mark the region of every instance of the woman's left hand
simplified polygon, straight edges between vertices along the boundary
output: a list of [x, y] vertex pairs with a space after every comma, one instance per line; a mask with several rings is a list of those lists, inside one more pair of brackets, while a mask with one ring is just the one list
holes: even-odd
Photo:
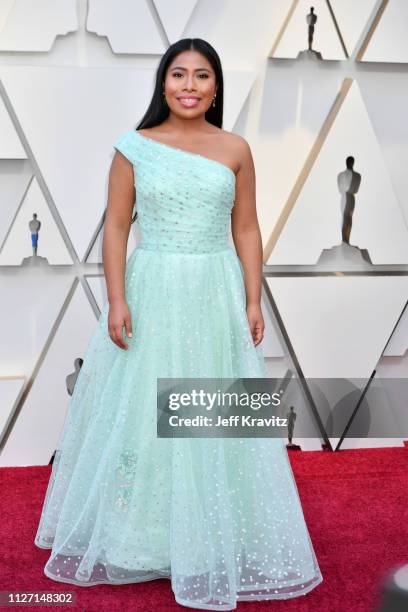
[[247, 304], [246, 311], [248, 320], [255, 347], [262, 341], [264, 334], [264, 329], [265, 327], [261, 307], [259, 304]]

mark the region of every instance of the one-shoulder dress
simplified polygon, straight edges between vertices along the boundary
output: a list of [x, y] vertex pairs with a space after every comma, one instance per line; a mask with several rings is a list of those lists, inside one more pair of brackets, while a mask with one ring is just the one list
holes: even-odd
[[133, 164], [140, 239], [125, 265], [125, 295], [132, 318], [133, 338], [125, 337], [130, 349], [122, 350], [109, 338], [107, 326], [108, 303], [105, 304], [88, 345], [60, 435], [35, 540], [37, 547], [52, 549], [43, 573], [53, 580], [84, 586], [107, 584], [118, 585], [168, 577], [177, 602], [188, 607], [217, 610], [235, 610], [238, 601], [284, 599], [305, 595], [323, 580], [305, 520], [283, 438], [166, 438], [157, 436], [157, 378], [263, 378], [268, 376], [261, 344], [254, 345], [247, 318], [243, 266], [229, 242], [230, 217], [235, 197], [236, 176], [232, 169], [217, 160], [168, 145], [131, 130], [120, 136], [113, 146]]

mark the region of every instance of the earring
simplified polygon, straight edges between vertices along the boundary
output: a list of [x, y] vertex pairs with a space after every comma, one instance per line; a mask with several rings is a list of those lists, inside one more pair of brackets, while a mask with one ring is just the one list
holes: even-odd
[[162, 91], [163, 95], [163, 98], [164, 104], [167, 104], [167, 100], [166, 99], [164, 90]]
[[215, 103], [216, 93], [213, 98], [213, 101], [212, 106], [215, 107]]

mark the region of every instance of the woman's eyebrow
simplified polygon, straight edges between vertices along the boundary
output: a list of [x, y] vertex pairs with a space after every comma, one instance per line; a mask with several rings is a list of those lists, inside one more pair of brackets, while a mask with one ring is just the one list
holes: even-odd
[[[178, 69], [182, 70], [186, 70], [186, 68], [179, 66], [174, 66], [176, 67], [172, 67], [171, 70]], [[208, 72], [210, 71], [206, 68], [198, 68], [194, 70], [198, 71], [202, 71], [203, 70]]]

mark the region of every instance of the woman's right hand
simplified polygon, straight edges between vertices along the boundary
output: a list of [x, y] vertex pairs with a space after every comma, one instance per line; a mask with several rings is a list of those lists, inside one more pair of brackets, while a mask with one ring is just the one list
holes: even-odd
[[129, 345], [123, 340], [123, 327], [125, 327], [126, 336], [132, 337], [132, 324], [130, 310], [125, 300], [119, 300], [109, 304], [108, 323], [108, 331], [111, 339], [119, 348], [127, 350]]

